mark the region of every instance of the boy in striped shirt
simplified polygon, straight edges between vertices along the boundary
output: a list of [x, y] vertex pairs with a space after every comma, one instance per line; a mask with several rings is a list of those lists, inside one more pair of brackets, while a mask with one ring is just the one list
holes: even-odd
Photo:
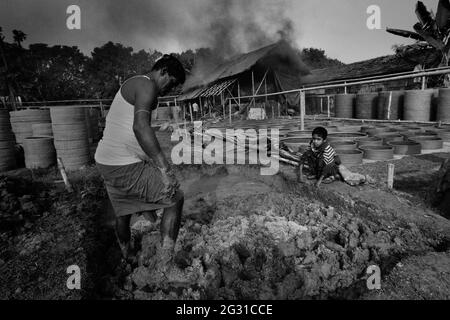
[[323, 181], [323, 183], [330, 183], [336, 179], [339, 179], [339, 174], [338, 167], [341, 163], [339, 158], [334, 149], [330, 145], [327, 140], [327, 136], [328, 134], [326, 129], [322, 127], [316, 127], [312, 133], [312, 139], [308, 148], [301, 157], [300, 161], [300, 165], [298, 173], [298, 178], [299, 182], [304, 182], [303, 169], [305, 164], [309, 167], [310, 175], [306, 178], [311, 179], [318, 179], [316, 186], [319, 187]]

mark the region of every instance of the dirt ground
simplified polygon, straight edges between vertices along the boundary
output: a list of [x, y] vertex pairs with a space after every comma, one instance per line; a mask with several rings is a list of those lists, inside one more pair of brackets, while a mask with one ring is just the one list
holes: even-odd
[[[175, 263], [170, 269], [162, 271], [157, 264], [160, 252], [158, 227], [147, 224], [136, 235], [142, 247], [137, 268], [121, 264], [119, 250], [114, 238], [113, 221], [102, 182], [94, 166], [68, 175], [77, 190], [72, 194], [65, 192], [57, 170], [27, 171], [0, 179], [1, 205], [0, 242], [0, 299], [392, 299], [448, 299], [450, 291], [450, 222], [433, 203], [432, 184], [440, 160], [449, 154], [412, 157], [394, 161], [397, 173], [393, 191], [385, 187], [386, 163], [365, 164], [351, 169], [377, 179], [377, 184], [354, 187], [338, 182], [317, 189], [311, 184], [296, 184], [292, 166], [282, 166], [280, 173], [274, 176], [260, 176], [258, 168], [247, 166], [179, 166], [176, 171], [186, 197], [182, 225], [177, 243]], [[74, 263], [81, 268], [83, 290], [68, 290], [66, 269]], [[381, 290], [371, 291], [366, 287], [367, 267], [377, 264], [381, 270]]]

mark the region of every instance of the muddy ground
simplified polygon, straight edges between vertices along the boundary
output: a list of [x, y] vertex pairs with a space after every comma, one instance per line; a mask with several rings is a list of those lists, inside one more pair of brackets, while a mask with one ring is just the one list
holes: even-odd
[[[450, 221], [444, 217], [445, 213], [434, 205], [432, 187], [439, 160], [450, 155], [438, 154], [395, 160], [397, 174], [393, 191], [385, 188], [386, 163], [368, 164], [352, 168], [357, 172], [368, 174], [377, 179], [377, 184], [351, 187], [340, 182], [322, 186], [318, 191], [312, 184], [297, 185], [292, 167], [282, 166], [279, 175], [268, 177], [260, 176], [258, 168], [247, 166], [180, 166], [176, 170], [186, 196], [182, 226], [176, 248], [177, 253], [173, 267], [162, 272], [157, 264], [159, 256], [159, 233], [157, 228], [138, 218], [135, 225], [144, 225], [137, 238], [142, 245], [138, 267], [122, 264], [112, 228], [113, 221], [101, 179], [93, 166], [68, 175], [77, 190], [72, 195], [66, 192], [55, 169], [31, 172], [21, 171], [0, 180], [1, 203], [0, 284], [0, 299], [387, 299], [450, 299]], [[381, 290], [369, 291], [366, 285], [366, 270], [371, 264], [381, 267]], [[81, 268], [82, 290], [68, 290], [66, 268], [73, 264]]]

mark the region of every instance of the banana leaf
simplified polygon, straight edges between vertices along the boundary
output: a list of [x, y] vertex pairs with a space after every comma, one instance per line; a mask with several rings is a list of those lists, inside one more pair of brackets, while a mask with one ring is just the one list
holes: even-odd
[[397, 29], [387, 28], [386, 31], [390, 33], [395, 35], [404, 37], [409, 38], [420, 41], [425, 41], [425, 39], [421, 36], [415, 32], [411, 31]]
[[422, 26], [421, 23], [416, 23], [414, 26], [415, 31], [431, 45], [435, 48], [439, 50], [443, 50], [445, 47], [445, 45], [442, 40], [438, 39], [435, 35], [430, 32], [425, 31]]
[[436, 26], [435, 25], [435, 21], [432, 16], [432, 15], [427, 9], [425, 5], [420, 1], [417, 2], [417, 3], [415, 12], [417, 17], [422, 25], [422, 29], [427, 31], [430, 29], [436, 29], [432, 27]]
[[450, 1], [448, 0], [440, 0], [438, 6], [436, 16], [436, 23], [438, 28], [443, 32], [447, 31], [450, 25]]

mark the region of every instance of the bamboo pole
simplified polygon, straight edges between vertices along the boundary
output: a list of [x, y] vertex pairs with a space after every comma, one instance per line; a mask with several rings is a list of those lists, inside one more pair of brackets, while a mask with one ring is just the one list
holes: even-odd
[[[395, 73], [388, 75], [389, 76], [399, 76], [404, 75], [417, 74], [413, 77], [418, 77], [417, 73], [419, 73], [423, 71], [431, 72], [432, 71], [437, 71], [448, 70], [450, 73], [450, 65], [445, 67], [431, 68], [423, 70], [419, 70], [403, 72]], [[385, 75], [377, 75], [379, 76], [364, 77], [348, 79], [345, 81], [351, 84], [356, 81], [371, 80], [382, 79], [388, 77]], [[323, 85], [338, 84], [342, 82], [342, 80], [333, 80], [335, 81], [320, 82], [312, 85], [316, 86], [317, 84]], [[308, 85], [301, 87], [304, 89], [308, 89]]]
[[330, 96], [327, 96], [327, 114], [329, 118], [330, 116]]
[[391, 112], [392, 98], [392, 91], [390, 91], [388, 105], [387, 115], [387, 119], [390, 119]]
[[[265, 94], [266, 95], [265, 100], [266, 104], [268, 103], [267, 90], [267, 81], [266, 76], [264, 76], [264, 80]], [[266, 73], [267, 75], [267, 70]]]
[[[254, 102], [254, 107], [256, 103], [256, 101], [255, 97], [261, 88], [268, 73], [268, 71], [267, 69], [263, 77], [263, 78], [258, 86], [258, 89], [257, 87], [256, 92], [254, 91], [254, 97], [253, 97], [251, 102], [250, 103]], [[267, 93], [264, 95], [261, 96], [265, 96], [267, 100]], [[254, 90], [254, 88], [252, 89]]]
[[231, 126], [232, 123], [232, 107], [231, 100], [229, 100], [229, 122]]
[[302, 89], [296, 89], [281, 91], [280, 92], [268, 93], [267, 95], [261, 94], [263, 95], [245, 96], [241, 97], [241, 99], [264, 97], [275, 96], [279, 95], [297, 93], [302, 90], [307, 91], [323, 89], [340, 88], [352, 85], [353, 86], [357, 85], [378, 83], [391, 81], [398, 80], [410, 79], [411, 78], [420, 77], [424, 75], [429, 76], [445, 74], [450, 74], [450, 67], [449, 69], [433, 71], [429, 72], [422, 72], [419, 74], [407, 75], [387, 77], [374, 80], [366, 81], [360, 81], [349, 83], [346, 82], [344, 83], [328, 85], [319, 85], [315, 87], [310, 87]]
[[223, 115], [224, 121], [226, 116], [225, 106], [224, 99], [224, 95], [222, 91], [221, 96], [221, 102], [223, 110]]
[[239, 79], [237, 84], [238, 86], [238, 106], [240, 110], [241, 107], [241, 101], [240, 97], [241, 95], [240, 90], [240, 86]]
[[186, 120], [186, 112], [185, 108], [186, 110], [185, 105], [187, 104], [183, 103], [183, 112], [184, 128], [185, 132], [187, 127]]
[[[372, 123], [370, 122], [379, 123], [396, 123], [415, 124], [437, 124], [440, 122], [436, 121], [424, 121], [404, 120], [390, 120], [370, 119], [365, 119], [345, 118], [341, 118], [330, 117], [322, 119], [325, 120], [331, 120], [344, 121], [348, 121], [366, 123]], [[443, 125], [450, 125], [450, 122], [442, 122]]]
[[253, 69], [251, 74], [252, 76], [252, 91], [253, 97], [252, 101], [254, 105], [254, 108], [256, 104], [255, 99], [255, 93], [256, 95], [255, 90], [254, 75]]
[[304, 131], [304, 127], [305, 109], [305, 93], [306, 92], [302, 91], [300, 93], [300, 127], [301, 131]]
[[[232, 92], [228, 89], [230, 88], [226, 88], [226, 89], [230, 95], [231, 99], [232, 98], [237, 104], [238, 102], [232, 94]], [[230, 100], [229, 98], [228, 100]]]
[[193, 116], [192, 105], [193, 104], [189, 103], [190, 114], [191, 122], [193, 122]]
[[65, 185], [68, 192], [71, 193], [73, 192], [73, 189], [71, 184], [67, 176], [63, 162], [61, 158], [59, 156], [57, 159], [58, 169], [59, 169]]

